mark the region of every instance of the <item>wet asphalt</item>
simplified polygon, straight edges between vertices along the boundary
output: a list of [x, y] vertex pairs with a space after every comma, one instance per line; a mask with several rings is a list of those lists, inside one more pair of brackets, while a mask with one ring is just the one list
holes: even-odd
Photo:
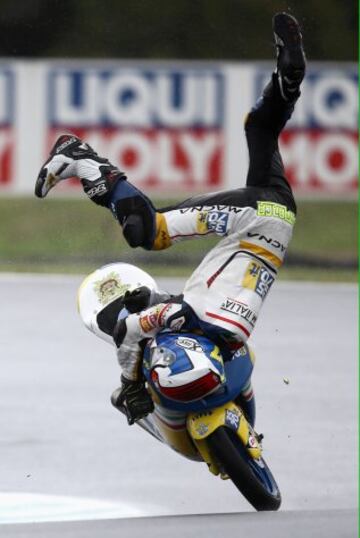
[[[0, 494], [15, 499], [17, 495], [27, 495], [27, 505], [0, 509], [0, 536], [79, 537], [141, 536], [147, 531], [147, 536], [217, 536], [234, 532], [275, 536], [356, 537], [357, 469], [357, 290], [355, 285], [276, 283], [265, 304], [252, 338], [257, 360], [253, 379], [257, 401], [257, 429], [264, 433], [265, 457], [281, 488], [283, 499], [281, 511], [275, 514], [256, 514], [231, 483], [214, 478], [202, 464], [187, 461], [134, 426], [129, 428], [108, 401], [119, 380], [119, 370], [112, 347], [99, 340], [83, 327], [76, 311], [76, 293], [81, 277], [2, 275], [0, 279], [2, 306], [0, 313]], [[70, 522], [69, 508], [54, 509], [54, 503], [34, 506], [37, 494], [51, 498], [87, 499], [107, 503], [113, 510], [96, 516], [101, 521], [90, 521], [93, 515], [78, 511], [79, 522]], [[161, 278], [160, 285], [172, 292], [181, 291], [183, 280]], [[48, 519], [58, 523], [39, 523]]]

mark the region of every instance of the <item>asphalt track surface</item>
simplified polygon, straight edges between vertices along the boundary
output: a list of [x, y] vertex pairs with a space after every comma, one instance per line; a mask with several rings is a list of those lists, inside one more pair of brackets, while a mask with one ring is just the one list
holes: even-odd
[[[136, 426], [128, 427], [123, 418], [109, 403], [110, 393], [118, 385], [119, 372], [113, 349], [84, 329], [76, 310], [76, 291], [81, 279], [77, 277], [2, 275], [0, 281], [2, 307], [0, 313], [0, 537], [139, 537], [203, 537], [239, 535], [275, 537], [348, 538], [357, 536], [356, 508], [357, 504], [357, 286], [341, 284], [276, 283], [266, 302], [252, 338], [257, 360], [253, 378], [257, 399], [257, 429], [264, 433], [265, 457], [279, 484], [284, 500], [278, 513], [255, 513], [230, 482], [213, 477], [202, 464], [189, 462], [152, 438]], [[183, 281], [163, 278], [160, 285], [172, 292], [181, 291]]]

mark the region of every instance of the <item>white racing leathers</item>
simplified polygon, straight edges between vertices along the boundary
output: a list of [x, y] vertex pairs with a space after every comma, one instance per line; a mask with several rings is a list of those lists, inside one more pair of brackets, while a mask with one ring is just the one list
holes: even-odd
[[[157, 215], [159, 246], [164, 247], [181, 240], [206, 236], [210, 234], [215, 234], [222, 237], [217, 246], [211, 249], [186, 283], [184, 291], [184, 300], [193, 310], [200, 320], [221, 327], [234, 334], [237, 341], [246, 342], [254, 327], [263, 303], [277, 276], [277, 272], [283, 261], [292, 233], [295, 217], [294, 208], [286, 192], [283, 201], [281, 189], [268, 187], [263, 189], [251, 187], [246, 189], [240, 189], [234, 192], [234, 201], [247, 200], [250, 204], [243, 207], [239, 205], [213, 204], [206, 203], [177, 208]], [[214, 194], [208, 198], [221, 200], [230, 192]], [[264, 199], [254, 199], [256, 194], [262, 194]], [[265, 198], [281, 199], [282, 203]]]
[[[126, 376], [133, 379], [136, 371], [139, 353], [138, 343], [141, 339], [152, 337], [163, 328], [175, 330], [189, 330], [200, 327], [209, 338], [215, 339], [219, 332], [229, 335], [229, 343], [245, 343], [254, 328], [263, 303], [276, 278], [278, 269], [283, 261], [295, 221], [294, 205], [289, 191], [271, 187], [261, 188], [248, 188], [209, 195], [205, 204], [185, 202], [180, 207], [157, 214], [157, 238], [154, 243], [154, 248], [165, 248], [177, 241], [214, 234], [222, 236], [217, 246], [210, 250], [200, 265], [185, 284], [183, 301], [160, 303], [138, 314], [127, 317], [127, 333], [123, 343], [118, 350], [118, 358]], [[209, 199], [214, 200], [224, 199], [229, 195], [238, 203], [233, 205], [219, 204], [209, 204]], [[200, 323], [194, 326], [194, 316], [189, 315], [186, 309], [188, 304]], [[246, 206], [240, 207], [241, 200], [248, 202]], [[262, 199], [256, 200], [256, 195], [261, 195]], [[134, 349], [134, 358], [130, 351]]]
[[[204, 334], [214, 340], [222, 330], [230, 338], [225, 337], [225, 342], [241, 343], [246, 341], [252, 332], [264, 301], [277, 276], [277, 272], [283, 262], [295, 222], [296, 206], [291, 188], [286, 179], [278, 144], [278, 136], [291, 115], [300, 92], [296, 92], [292, 101], [284, 100], [279, 89], [278, 78], [274, 72], [270, 82], [263, 92], [262, 96], [248, 115], [245, 124], [245, 131], [249, 152], [249, 165], [246, 187], [193, 197], [178, 205], [157, 210], [154, 215], [154, 226], [145, 226], [148, 236], [143, 245], [154, 250], [162, 250], [181, 240], [199, 238], [213, 234], [221, 237], [217, 246], [211, 249], [186, 283], [183, 298], [183, 307], [190, 306]], [[186, 330], [189, 317], [184, 309], [184, 324], [180, 310], [178, 321], [173, 313], [167, 320], [166, 310], [159, 318], [161, 323], [156, 322], [155, 331], [165, 326], [177, 330]], [[148, 320], [153, 319], [150, 313]], [[136, 340], [134, 333], [132, 341]]]
[[[252, 333], [263, 303], [277, 276], [277, 272], [283, 261], [295, 221], [295, 205], [290, 191], [277, 186], [264, 188], [250, 187], [226, 193], [218, 193], [186, 202], [175, 208], [157, 214], [157, 233], [153, 248], [165, 248], [180, 240], [203, 237], [210, 234], [215, 234], [221, 237], [217, 245], [209, 251], [200, 265], [191, 276], [185, 285], [183, 297], [154, 305], [139, 313], [130, 315], [126, 321], [127, 333], [123, 343], [117, 351], [119, 362], [125, 376], [130, 379], [136, 379], [141, 356], [138, 341], [153, 337], [164, 328], [176, 331], [199, 329], [208, 337], [219, 344], [219, 338], [233, 350], [243, 345]], [[185, 427], [186, 415], [180, 412], [176, 417], [157, 404], [155, 415], [170, 428]], [[251, 423], [255, 424], [255, 406], [252, 388], [250, 381], [241, 394], [242, 404]], [[235, 202], [232, 206], [224, 203], [228, 195]], [[174, 417], [177, 422], [173, 424]]]

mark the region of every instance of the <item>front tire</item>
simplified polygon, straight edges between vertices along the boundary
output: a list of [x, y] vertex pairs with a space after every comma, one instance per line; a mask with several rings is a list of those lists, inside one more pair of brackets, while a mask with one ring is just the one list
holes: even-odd
[[279, 509], [281, 502], [281, 495], [272, 473], [263, 459], [255, 460], [250, 456], [238, 436], [231, 430], [223, 426], [213, 432], [207, 439], [209, 447], [220, 467], [230, 478], [237, 488], [256, 510], [261, 511], [274, 511]]

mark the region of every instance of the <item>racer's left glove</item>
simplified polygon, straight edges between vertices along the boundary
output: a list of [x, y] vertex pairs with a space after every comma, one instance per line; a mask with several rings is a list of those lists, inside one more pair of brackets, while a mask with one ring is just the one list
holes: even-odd
[[146, 388], [143, 380], [137, 381], [130, 380], [122, 375], [121, 378], [122, 385], [111, 394], [111, 401], [112, 405], [126, 414], [127, 420], [129, 425], [133, 424], [137, 421], [145, 417], [154, 410], [154, 405], [151, 397]]

